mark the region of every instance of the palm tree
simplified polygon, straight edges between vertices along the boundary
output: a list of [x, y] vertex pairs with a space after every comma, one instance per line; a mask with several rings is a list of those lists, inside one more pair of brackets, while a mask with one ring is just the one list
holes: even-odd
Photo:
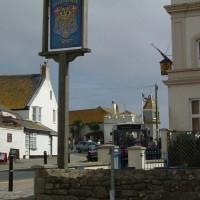
[[80, 135], [81, 131], [84, 126], [84, 122], [80, 119], [76, 119], [78, 120], [75, 120], [73, 124], [74, 126], [74, 132], [76, 136], [75, 136], [78, 141], [80, 140]]

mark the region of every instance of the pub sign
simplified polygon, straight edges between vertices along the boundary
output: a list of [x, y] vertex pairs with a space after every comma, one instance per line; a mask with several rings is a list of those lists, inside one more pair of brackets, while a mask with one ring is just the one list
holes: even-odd
[[166, 58], [160, 62], [161, 75], [168, 75], [168, 71], [171, 71], [172, 69], [172, 61], [170, 59]]
[[84, 27], [86, 23], [84, 20], [86, 15], [85, 10], [86, 5], [84, 4], [84, 0], [50, 0], [50, 49], [58, 49], [73, 48], [82, 47], [85, 43], [85, 34]]

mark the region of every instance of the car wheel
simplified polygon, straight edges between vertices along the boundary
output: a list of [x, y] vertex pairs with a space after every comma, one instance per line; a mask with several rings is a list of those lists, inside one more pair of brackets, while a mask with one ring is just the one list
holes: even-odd
[[80, 148], [76, 148], [77, 152], [81, 151], [80, 150]]

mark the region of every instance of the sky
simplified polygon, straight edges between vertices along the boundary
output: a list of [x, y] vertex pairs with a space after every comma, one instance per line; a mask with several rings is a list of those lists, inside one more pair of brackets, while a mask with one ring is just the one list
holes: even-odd
[[[147, 97], [151, 92], [155, 98], [154, 85], [158, 84], [158, 104], [160, 111], [161, 128], [168, 128], [168, 88], [162, 81], [167, 79], [167, 76], [161, 76], [160, 71], [160, 61], [164, 59], [160, 54], [151, 44], [153, 44], [172, 59], [171, 54], [171, 23], [170, 16], [163, 7], [166, 5], [170, 5], [172, 1], [168, 0], [88, 0], [88, 47], [92, 52], [77, 58], [70, 63], [69, 76], [70, 81], [69, 86], [69, 102], [70, 110], [77, 110], [95, 108], [99, 106], [110, 108], [112, 100], [118, 103], [120, 111], [128, 110], [137, 115], [141, 114], [142, 108], [141, 90]], [[0, 13], [0, 74], [36, 74], [40, 73], [40, 65], [44, 63], [44, 58], [38, 55], [42, 48], [42, 30], [43, 0], [1, 0]], [[58, 63], [49, 58], [48, 62], [51, 72], [51, 79], [54, 91], [57, 97], [58, 87]]]

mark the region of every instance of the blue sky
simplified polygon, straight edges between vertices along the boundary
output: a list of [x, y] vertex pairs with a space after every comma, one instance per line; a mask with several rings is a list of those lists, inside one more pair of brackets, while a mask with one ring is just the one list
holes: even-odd
[[[119, 104], [120, 111], [128, 110], [137, 114], [141, 114], [141, 89], [147, 97], [151, 91], [154, 96], [154, 85], [157, 84], [159, 88], [158, 93], [158, 102], [160, 110], [161, 122], [161, 127], [168, 128], [168, 90], [162, 81], [168, 78], [160, 75], [160, 67], [159, 62], [163, 59], [157, 50], [152, 47], [152, 43], [167, 55], [171, 55], [171, 27], [170, 16], [162, 6], [171, 4], [170, 0], [142, 0], [138, 1], [134, 0], [88, 0], [89, 4], [88, 11], [88, 46], [92, 52], [87, 54], [83, 57], [76, 58], [74, 62], [70, 63], [70, 110], [94, 108], [99, 106], [110, 107], [113, 99]], [[45, 59], [37, 55], [41, 51], [43, 0], [1, 0], [0, 13], [0, 74], [19, 74], [40, 73], [40, 65]], [[51, 70], [51, 78], [56, 95], [58, 90], [58, 64], [52, 60], [48, 60], [48, 64]]]

